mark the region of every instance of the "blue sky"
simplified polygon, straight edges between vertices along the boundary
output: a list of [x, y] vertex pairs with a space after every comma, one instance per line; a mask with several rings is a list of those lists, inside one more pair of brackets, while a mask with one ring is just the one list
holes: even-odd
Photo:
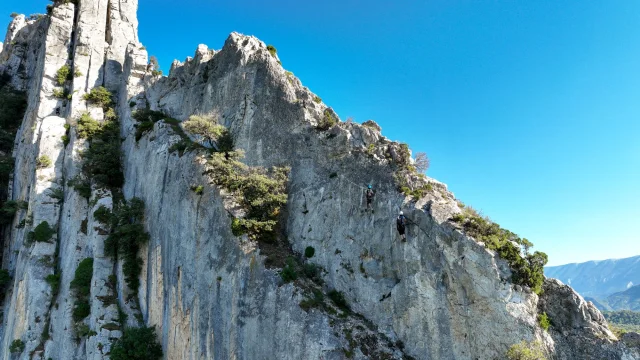
[[[636, 0], [597, 1], [431, 1], [329, 0], [322, 2], [243, 0], [239, 1], [187, 0], [141, 0], [139, 12], [141, 41], [167, 71], [172, 60], [192, 56], [199, 42], [219, 50], [231, 30], [253, 35], [277, 47], [282, 64], [343, 117], [353, 116], [356, 121], [376, 120], [390, 139], [408, 142], [414, 151], [425, 151], [432, 160], [428, 175], [447, 183], [460, 200], [481, 210], [499, 224], [531, 240], [550, 257], [550, 265], [599, 259], [627, 257], [640, 254], [640, 26], [640, 2]], [[44, 12], [45, 0], [5, 0], [0, 5], [0, 12], [8, 16], [13, 11], [25, 13]]]

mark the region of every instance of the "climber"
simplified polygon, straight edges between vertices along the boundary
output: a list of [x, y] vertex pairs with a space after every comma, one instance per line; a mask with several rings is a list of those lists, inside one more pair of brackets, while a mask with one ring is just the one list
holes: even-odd
[[368, 185], [367, 189], [365, 192], [366, 200], [366, 204], [367, 210], [372, 210], [372, 202], [375, 195], [375, 190], [372, 189], [372, 185]]
[[406, 229], [407, 219], [401, 210], [396, 220], [398, 233], [399, 233], [403, 242], [406, 242], [405, 227]]

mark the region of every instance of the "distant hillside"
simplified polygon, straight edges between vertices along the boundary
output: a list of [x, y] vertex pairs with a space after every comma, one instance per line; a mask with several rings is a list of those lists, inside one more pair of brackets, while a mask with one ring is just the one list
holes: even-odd
[[614, 311], [610, 312], [606, 311], [603, 314], [609, 323], [610, 325], [614, 325], [617, 327], [626, 331], [632, 331], [636, 332], [640, 331], [640, 312], [628, 311], [627, 309], [622, 311]]
[[570, 285], [579, 292], [582, 296], [602, 299], [614, 293], [624, 291], [634, 285], [640, 284], [640, 255], [623, 259], [614, 259], [598, 261], [591, 261], [583, 263], [576, 263], [545, 268], [545, 276], [558, 279], [564, 283]]
[[640, 311], [640, 286], [633, 286], [627, 290], [622, 292], [615, 293], [607, 297], [605, 302], [607, 306], [614, 310], [625, 310]]

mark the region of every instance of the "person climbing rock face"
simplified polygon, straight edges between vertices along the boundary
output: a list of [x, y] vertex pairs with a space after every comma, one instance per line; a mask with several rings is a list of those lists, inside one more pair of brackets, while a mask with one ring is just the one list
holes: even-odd
[[400, 211], [399, 215], [397, 218], [397, 228], [399, 235], [400, 235], [403, 242], [406, 242], [406, 237], [405, 232], [407, 220], [402, 211]]
[[372, 210], [372, 205], [373, 199], [375, 195], [375, 190], [372, 189], [372, 185], [368, 185], [368, 186], [365, 192], [366, 200], [366, 206], [367, 210]]

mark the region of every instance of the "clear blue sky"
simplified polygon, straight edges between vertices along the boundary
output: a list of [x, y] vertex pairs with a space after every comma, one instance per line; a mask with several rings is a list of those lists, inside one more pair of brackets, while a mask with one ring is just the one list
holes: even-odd
[[[139, 14], [141, 39], [151, 54], [156, 55], [166, 72], [172, 60], [192, 56], [199, 42], [219, 50], [231, 30], [253, 35], [277, 47], [282, 63], [343, 117], [353, 116], [356, 121], [376, 120], [390, 139], [408, 142], [413, 150], [428, 152], [432, 165], [427, 174], [448, 184], [459, 199], [483, 211], [502, 226], [532, 240], [538, 249], [548, 253], [551, 265], [640, 254], [640, 30], [640, 1], [503, 1], [342, 1], [304, 2], [299, 1], [141, 0]], [[6, 24], [12, 11], [27, 13], [43, 12], [48, 0], [7, 0], [0, 2], [0, 13], [6, 14]]]

